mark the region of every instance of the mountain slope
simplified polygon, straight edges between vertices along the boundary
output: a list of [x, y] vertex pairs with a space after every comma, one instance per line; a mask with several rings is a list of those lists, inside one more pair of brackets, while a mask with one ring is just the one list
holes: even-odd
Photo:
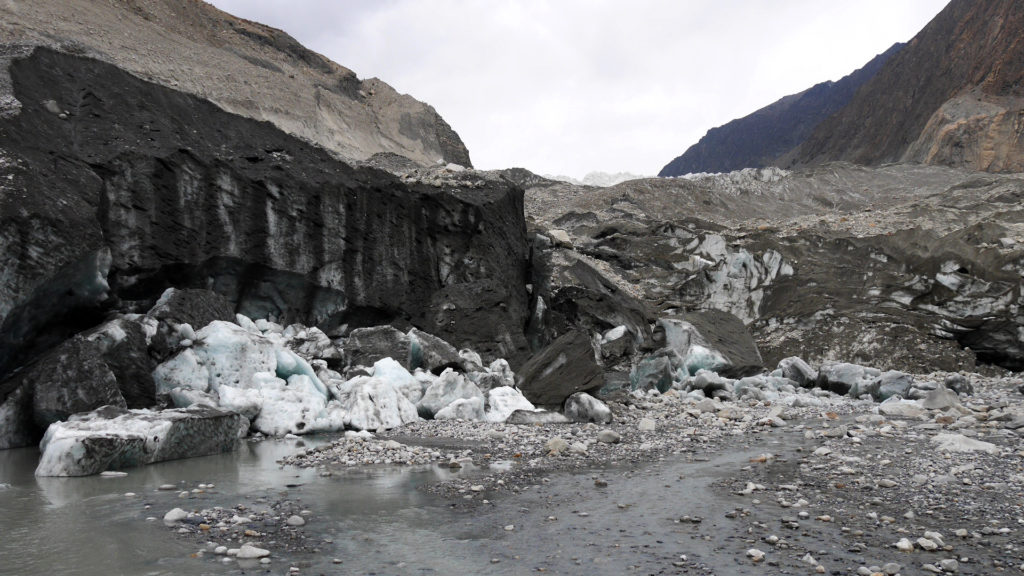
[[901, 49], [904, 44], [897, 43], [859, 69], [835, 82], [828, 81], [820, 83], [800, 93], [787, 96], [747, 116], [712, 129], [697, 143], [664, 167], [658, 175], [663, 177], [705, 172], [728, 172], [745, 168], [757, 168], [772, 165], [778, 158], [804, 141], [819, 123], [848, 103], [858, 88], [875, 75], [889, 59]]
[[[355, 73], [307, 49], [281, 30], [231, 16], [199, 0], [37, 0], [0, 3], [0, 37], [3, 43], [48, 47], [62, 52], [92, 57], [115, 65], [139, 77], [210, 100], [226, 111], [275, 124], [282, 130], [323, 147], [348, 160], [364, 160], [375, 153], [388, 152], [404, 155], [423, 165], [452, 162], [470, 167], [470, 156], [460, 138], [432, 107], [400, 93], [378, 79], [359, 80]], [[0, 79], [0, 105], [11, 106], [10, 95], [4, 93], [5, 80]]]
[[821, 124], [793, 156], [797, 165], [842, 160], [869, 165], [898, 161], [920, 162], [989, 171], [1024, 171], [1024, 145], [1020, 118], [1024, 111], [1024, 7], [1018, 0], [954, 0], [864, 86], [845, 108]]

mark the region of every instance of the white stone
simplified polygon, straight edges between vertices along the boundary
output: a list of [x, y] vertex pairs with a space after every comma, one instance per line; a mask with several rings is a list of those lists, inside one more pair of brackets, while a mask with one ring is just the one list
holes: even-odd
[[270, 551], [268, 550], [256, 547], [249, 544], [243, 544], [238, 550], [236, 557], [239, 559], [254, 559], [266, 557], [270, 555]]
[[943, 433], [935, 436], [931, 439], [931, 443], [936, 444], [939, 450], [953, 452], [975, 452], [979, 451], [991, 454], [997, 454], [1001, 451], [995, 444], [969, 438], [960, 434], [953, 434]]
[[166, 513], [163, 519], [165, 523], [172, 524], [179, 522], [184, 519], [188, 517], [188, 513], [180, 508], [174, 508]]

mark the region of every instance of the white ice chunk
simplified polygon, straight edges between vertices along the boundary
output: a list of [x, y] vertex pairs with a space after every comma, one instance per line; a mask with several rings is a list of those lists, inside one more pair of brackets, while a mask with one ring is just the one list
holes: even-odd
[[450, 404], [438, 411], [435, 415], [435, 419], [442, 420], [470, 420], [475, 421], [484, 419], [484, 402], [482, 397], [472, 397], [470, 398], [460, 398], [455, 400]]
[[346, 424], [350, 427], [362, 430], [384, 430], [397, 427], [403, 424], [419, 420], [416, 407], [392, 381], [377, 377], [359, 376], [343, 383], [337, 392], [340, 399], [340, 405], [347, 413]]
[[486, 421], [493, 422], [503, 422], [516, 410], [522, 409], [533, 411], [535, 407], [520, 391], [508, 386], [503, 386], [492, 389], [488, 393], [488, 409], [485, 415]]

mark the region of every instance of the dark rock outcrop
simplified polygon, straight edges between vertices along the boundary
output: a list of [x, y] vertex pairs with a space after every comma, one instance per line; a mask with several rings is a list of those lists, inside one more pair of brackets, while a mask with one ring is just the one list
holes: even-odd
[[[389, 323], [423, 328], [458, 345], [469, 345], [487, 355], [522, 358], [526, 349], [522, 331], [526, 316], [526, 250], [521, 191], [500, 179], [484, 179], [474, 190], [403, 182], [378, 170], [353, 168], [269, 125], [228, 114], [207, 102], [141, 80], [102, 62], [41, 49], [8, 62], [14, 94], [23, 105], [19, 113], [0, 121], [0, 167], [4, 183], [0, 193], [0, 260], [9, 271], [0, 290], [6, 309], [0, 317], [0, 376], [68, 334], [89, 326], [120, 301], [153, 301], [168, 287], [213, 289], [246, 316], [331, 327]], [[58, 102], [59, 115], [42, 103]]]
[[598, 389], [604, 384], [603, 372], [595, 359], [595, 352], [588, 332], [581, 330], [575, 330], [561, 336], [526, 362], [516, 374], [517, 383], [524, 396], [534, 404], [541, 407], [552, 407], [560, 409], [567, 398], [576, 392], [585, 392]]
[[1019, 39], [1024, 35], [1024, 11], [1016, 0], [953, 0], [867, 83], [843, 109], [822, 123], [792, 156], [800, 164], [843, 160], [869, 165], [898, 161], [910, 161], [997, 172], [1024, 172], [1024, 148], [1019, 119], [1024, 110], [1024, 46]]
[[667, 177], [706, 172], [729, 172], [746, 168], [759, 168], [778, 164], [780, 158], [807, 139], [818, 124], [845, 106], [864, 83], [871, 79], [886, 62], [905, 45], [898, 42], [859, 69], [835, 82], [829, 81], [820, 83], [800, 93], [787, 96], [749, 115], [709, 130], [706, 135], [684, 153], [670, 162], [657, 175]]

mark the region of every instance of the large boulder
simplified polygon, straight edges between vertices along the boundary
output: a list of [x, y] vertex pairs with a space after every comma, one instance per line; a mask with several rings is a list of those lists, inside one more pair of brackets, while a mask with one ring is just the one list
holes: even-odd
[[118, 386], [116, 376], [104, 361], [102, 356], [103, 346], [97, 342], [78, 336], [67, 341], [29, 368], [20, 378], [24, 386], [29, 386], [32, 391], [33, 414], [36, 425], [43, 429], [55, 422], [65, 420], [73, 414], [89, 411], [107, 405], [127, 407], [125, 400]]
[[561, 408], [565, 400], [574, 393], [595, 390], [604, 385], [603, 371], [595, 359], [595, 351], [588, 333], [581, 330], [574, 330], [560, 337], [525, 363], [517, 373], [518, 386], [526, 398], [538, 406]]
[[662, 337], [666, 347], [676, 351], [682, 357], [685, 366], [691, 375], [702, 369], [714, 371], [728, 378], [739, 378], [759, 373], [763, 368], [763, 361], [751, 334], [740, 318], [731, 313], [718, 310], [709, 310], [700, 312], [691, 312], [676, 316], [658, 318], [655, 341]]
[[871, 392], [874, 384], [882, 374], [878, 369], [850, 363], [828, 363], [820, 366], [817, 383], [818, 387], [843, 395], [848, 394], [855, 397]]
[[413, 354], [411, 337], [391, 326], [376, 326], [355, 329], [345, 338], [344, 348], [350, 366], [371, 366], [376, 362], [384, 358], [392, 358], [408, 370], [415, 369], [411, 362]]
[[40, 446], [42, 454], [35, 473], [39, 476], [82, 476], [169, 460], [207, 455], [233, 450], [239, 437], [247, 424], [240, 415], [204, 407], [158, 411], [128, 410], [105, 407], [92, 412], [77, 415], [69, 421], [55, 423], [48, 428]]
[[198, 330], [216, 320], [234, 322], [236, 318], [234, 307], [224, 296], [213, 291], [205, 289], [186, 289], [168, 288], [161, 295], [152, 308], [148, 311], [147, 315], [173, 326], [188, 324]]
[[422, 368], [438, 375], [447, 368], [454, 368], [461, 367], [463, 363], [458, 350], [449, 343], [438, 337], [423, 331], [413, 328], [408, 333], [410, 348], [410, 358], [409, 362], [411, 369]]
[[564, 334], [577, 329], [604, 333], [621, 326], [623, 331], [609, 341], [610, 347], [605, 359], [611, 366], [617, 364], [651, 339], [651, 314], [647, 306], [618, 281], [585, 260], [573, 251], [564, 249], [542, 250], [542, 246], [535, 245], [535, 256], [533, 262], [535, 273], [533, 312], [527, 331], [534, 349], [542, 348]]

